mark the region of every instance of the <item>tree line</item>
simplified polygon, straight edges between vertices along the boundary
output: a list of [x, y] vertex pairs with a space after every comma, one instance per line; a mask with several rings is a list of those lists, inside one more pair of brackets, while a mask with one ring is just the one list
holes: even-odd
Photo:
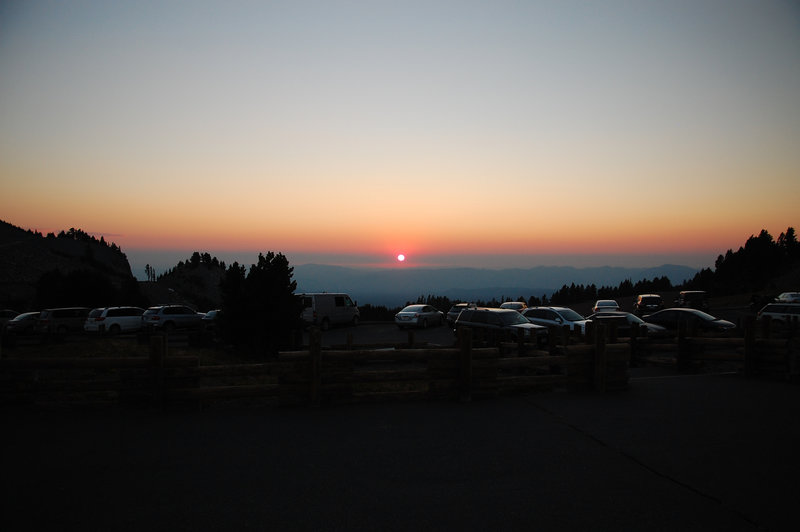
[[[159, 280], [202, 267], [220, 271], [221, 311], [220, 331], [225, 341], [258, 353], [270, 353], [290, 343], [292, 331], [300, 329], [301, 300], [294, 294], [297, 285], [293, 278], [293, 270], [283, 253], [270, 252], [258, 255], [258, 261], [248, 269], [235, 262], [229, 266], [207, 253], [196, 252], [186, 261], [158, 276]], [[790, 227], [775, 240], [766, 230], [750, 237], [737, 251], [729, 250], [717, 258], [714, 267], [701, 270], [694, 278], [674, 287], [667, 276], [634, 282], [628, 278], [615, 287], [577, 284], [564, 285], [549, 296], [519, 296], [515, 299], [505, 296], [487, 301], [472, 301], [479, 306], [497, 306], [506, 301], [524, 301], [528, 306], [567, 305], [587, 300], [625, 297], [640, 293], [663, 292], [681, 289], [705, 290], [714, 295], [727, 295], [769, 289], [778, 277], [800, 267], [800, 249], [794, 229]], [[59, 272], [48, 272], [39, 280], [37, 293], [49, 295], [48, 302], [70, 304], [87, 304], [86, 293], [100, 304], [111, 304], [106, 298], [100, 301], [103, 294], [115, 293], [114, 299], [135, 297], [134, 286], [114, 290], [107, 280], [79, 272], [64, 275]], [[367, 304], [360, 306], [362, 320], [391, 320], [400, 307], [394, 309]], [[428, 304], [443, 311], [462, 301], [428, 293], [406, 303]], [[55, 238], [95, 238], [78, 230], [71, 230]], [[147, 268], [149, 275], [155, 275], [154, 270]], [[74, 296], [86, 301], [78, 303]]]

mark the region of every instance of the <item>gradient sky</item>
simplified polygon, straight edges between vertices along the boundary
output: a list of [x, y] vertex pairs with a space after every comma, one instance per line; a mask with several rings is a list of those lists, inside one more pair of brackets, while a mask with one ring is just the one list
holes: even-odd
[[648, 262], [711, 266], [716, 256], [765, 228], [775, 236], [797, 223], [800, 194], [800, 2], [767, 0], [575, 1], [291, 1], [281, 2], [43, 2], [2, 2], [0, 11], [0, 220], [45, 232], [76, 227], [118, 243], [134, 263], [138, 254], [204, 251], [252, 262], [259, 251], [276, 250], [301, 263], [382, 264], [405, 252], [407, 265], [524, 266], [601, 262], [635, 266]]

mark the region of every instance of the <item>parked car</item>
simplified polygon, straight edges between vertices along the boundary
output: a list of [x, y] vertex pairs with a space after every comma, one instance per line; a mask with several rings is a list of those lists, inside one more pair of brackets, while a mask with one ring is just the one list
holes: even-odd
[[534, 324], [545, 326], [560, 326], [569, 325], [572, 330], [576, 325], [580, 327], [581, 334], [585, 334], [587, 319], [582, 316], [570, 308], [562, 307], [554, 307], [541, 306], [537, 307], [531, 307], [522, 311], [522, 315]]
[[515, 310], [519, 312], [527, 308], [527, 304], [525, 302], [515, 301], [508, 301], [510, 302], [505, 302], [501, 304], [499, 308], [504, 309], [508, 309]]
[[55, 308], [42, 310], [39, 314], [36, 324], [36, 332], [43, 334], [53, 334], [62, 336], [68, 333], [77, 332], [82, 332], [84, 323], [91, 309], [84, 307], [67, 307], [65, 308]]
[[13, 310], [7, 309], [2, 309], [0, 312], [0, 332], [5, 328], [6, 323], [18, 315], [19, 313]]
[[218, 327], [218, 321], [221, 314], [221, 309], [214, 309], [209, 311], [203, 316], [201, 320], [202, 324], [204, 330], [209, 331], [215, 331]]
[[663, 301], [661, 296], [656, 294], [639, 294], [633, 306], [633, 313], [639, 316], [650, 314], [663, 309], [664, 307]]
[[471, 303], [457, 303], [452, 306], [448, 311], [446, 315], [446, 320], [449, 326], [454, 327], [455, 322], [462, 310], [472, 307], [474, 309], [475, 305]]
[[777, 296], [775, 299], [776, 302], [785, 303], [800, 303], [800, 292], [784, 292]]
[[37, 312], [27, 312], [18, 314], [12, 319], [7, 322], [3, 330], [4, 335], [29, 335], [34, 334], [37, 322], [40, 312], [36, 311]]
[[618, 303], [615, 300], [606, 299], [602, 300], [597, 300], [592, 308], [592, 312], [594, 313], [606, 311], [617, 311], [621, 310]]
[[327, 330], [330, 326], [340, 324], [357, 326], [360, 319], [360, 311], [348, 294], [342, 293], [302, 293], [297, 295], [302, 298], [303, 308], [301, 316], [304, 323], [320, 327], [323, 330]]
[[645, 333], [641, 328], [646, 327], [648, 336], [664, 336], [668, 334], [667, 329], [660, 325], [650, 322], [645, 321], [632, 313], [619, 311], [615, 312], [603, 312], [590, 315], [586, 318], [597, 324], [603, 324], [607, 327], [616, 327], [616, 334], [620, 337], [629, 337], [633, 323], [638, 324], [641, 330], [640, 335]]
[[92, 333], [101, 333], [118, 334], [124, 332], [135, 332], [141, 330], [142, 326], [142, 316], [145, 310], [139, 307], [123, 306], [116, 307], [98, 308], [92, 310], [89, 314], [83, 326], [85, 332]]
[[800, 303], [771, 303], [766, 305], [758, 312], [757, 316], [759, 320], [766, 316], [770, 317], [771, 319], [776, 325], [781, 326], [786, 324], [794, 320], [800, 320]]
[[426, 328], [430, 325], [441, 326], [445, 321], [444, 314], [430, 305], [418, 304], [407, 306], [400, 311], [395, 316], [395, 323], [399, 328], [414, 327]]
[[160, 331], [170, 331], [176, 329], [199, 329], [201, 326], [201, 320], [205, 313], [200, 313], [189, 307], [184, 305], [162, 305], [148, 308], [141, 316], [142, 324], [143, 329], [149, 332]]
[[691, 308], [668, 308], [643, 317], [646, 322], [653, 323], [672, 331], [677, 330], [680, 323], [686, 323], [688, 330], [696, 329], [700, 331], [715, 331], [717, 332], [728, 331], [735, 328], [735, 324], [729, 321], [718, 318], [700, 310]]
[[693, 290], [688, 291], [681, 291], [675, 301], [675, 305], [678, 307], [699, 309], [704, 311], [709, 309], [707, 293], [705, 291]]
[[511, 339], [518, 339], [520, 335], [540, 345], [547, 344], [548, 328], [543, 326], [534, 324], [517, 311], [509, 309], [489, 308], [468, 308], [463, 310], [455, 322], [455, 333], [465, 327], [480, 329], [489, 334], [499, 334], [503, 331], [507, 331]]

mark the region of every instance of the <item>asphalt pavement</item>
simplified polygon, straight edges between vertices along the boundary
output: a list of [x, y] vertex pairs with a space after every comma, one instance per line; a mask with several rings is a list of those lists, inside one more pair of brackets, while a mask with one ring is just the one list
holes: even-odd
[[197, 409], [144, 410], [105, 408], [91, 411], [2, 409], [4, 430], [0, 441], [2, 500], [0, 512], [4, 530], [455, 530], [724, 530], [728, 531], [795, 530], [798, 523], [797, 486], [800, 475], [800, 385], [748, 379], [736, 374], [677, 375], [660, 368], [633, 369], [630, 390], [605, 394], [554, 392], [468, 402], [427, 402], [344, 405], [316, 408], [282, 408], [235, 404]]

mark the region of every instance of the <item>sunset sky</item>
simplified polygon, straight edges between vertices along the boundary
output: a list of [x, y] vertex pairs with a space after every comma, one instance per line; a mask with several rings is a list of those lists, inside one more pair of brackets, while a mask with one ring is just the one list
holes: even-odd
[[404, 252], [404, 266], [508, 266], [671, 263], [710, 267], [717, 256], [765, 228], [775, 236], [797, 224], [800, 200], [800, 3], [786, 0], [554, 1], [288, 1], [248, 2], [43, 2], [2, 2], [0, 10], [0, 220], [44, 232], [76, 227], [119, 244], [134, 265], [160, 253], [186, 258], [194, 250], [251, 263], [259, 251], [281, 251], [296, 263], [388, 265]]

